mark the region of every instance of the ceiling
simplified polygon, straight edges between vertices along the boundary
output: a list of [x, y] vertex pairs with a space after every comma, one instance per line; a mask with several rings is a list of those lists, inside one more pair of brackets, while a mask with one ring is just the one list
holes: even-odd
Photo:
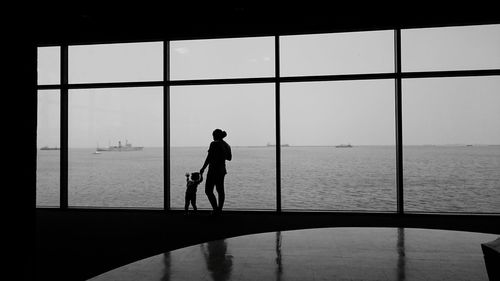
[[402, 28], [473, 24], [500, 23], [500, 13], [493, 7], [493, 3], [486, 5], [479, 5], [476, 0], [473, 7], [468, 1], [458, 1], [453, 5], [436, 5], [440, 2], [413, 1], [385, 2], [367, 4], [360, 1], [321, 1], [319, 5], [311, 1], [287, 1], [294, 4], [271, 5], [272, 1], [233, 2], [205, 1], [199, 3], [195, 1], [166, 2], [162, 5], [139, 1], [131, 4], [120, 2], [115, 6], [108, 4], [92, 4], [88, 2], [74, 2], [70, 5], [52, 5], [40, 4], [27, 10], [20, 9], [15, 19], [25, 24], [36, 42], [40, 44], [112, 41], [149, 40], [244, 36], [309, 33], [343, 31]]

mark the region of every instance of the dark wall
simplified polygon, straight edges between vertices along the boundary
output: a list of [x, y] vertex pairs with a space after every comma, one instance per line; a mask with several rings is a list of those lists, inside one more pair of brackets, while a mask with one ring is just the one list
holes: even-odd
[[[494, 7], [475, 1], [472, 7], [469, 2], [455, 2], [453, 6], [440, 6], [419, 1], [402, 6], [398, 4], [371, 4], [367, 6], [359, 1], [345, 1], [333, 6], [324, 4], [337, 1], [319, 1], [317, 6], [313, 1], [302, 1], [271, 6], [268, 2], [250, 1], [246, 4], [214, 1], [218, 4], [200, 4], [193, 1], [176, 1], [184, 4], [154, 5], [137, 1], [130, 3], [121, 1], [112, 6], [100, 3], [70, 1], [73, 4], [20, 3], [15, 7], [6, 7], [3, 11], [3, 44], [7, 49], [4, 58], [3, 70], [7, 70], [3, 99], [4, 122], [8, 129], [2, 134], [8, 156], [7, 169], [3, 197], [8, 206], [6, 231], [8, 236], [7, 244], [15, 245], [9, 253], [13, 270], [21, 280], [32, 280], [35, 267], [33, 253], [36, 248], [35, 222], [41, 222], [35, 218], [36, 151], [36, 44], [44, 44], [131, 40], [155, 40], [165, 38], [212, 37], [245, 35], [259, 35], [284, 34], [407, 27], [494, 23], [500, 22], [500, 15]], [[109, 235], [97, 229], [95, 235]], [[61, 220], [67, 219], [63, 213]], [[56, 228], [56, 232], [65, 228]]]
[[131, 5], [124, 2], [114, 6], [100, 3], [84, 2], [78, 4], [55, 6], [40, 5], [29, 17], [34, 24], [38, 42], [50, 43], [63, 41], [74, 42], [85, 42], [117, 40], [142, 40], [168, 38], [235, 36], [248, 35], [260, 35], [357, 30], [362, 29], [382, 29], [404, 27], [476, 24], [498, 22], [500, 17], [491, 3], [482, 5], [477, 1], [472, 5], [461, 2], [445, 5], [437, 2], [415, 1], [411, 2], [405, 1], [405, 5], [389, 3], [381, 3], [373, 4], [374, 1], [296, 1], [287, 1], [279, 5], [268, 2], [250, 1], [246, 2], [236, 1], [172, 1], [167, 5], [134, 3]]
[[35, 246], [35, 195], [36, 179], [35, 175], [36, 163], [36, 49], [33, 31], [29, 28], [29, 23], [19, 16], [21, 11], [8, 5], [3, 5], [1, 19], [2, 25], [1, 39], [2, 50], [1, 63], [2, 75], [1, 100], [2, 124], [3, 128], [1, 134], [3, 151], [2, 166], [2, 206], [3, 211], [1, 227], [4, 247], [2, 253], [7, 262], [4, 266], [6, 277], [12, 272], [20, 280], [33, 280], [34, 256], [26, 254], [34, 252]]

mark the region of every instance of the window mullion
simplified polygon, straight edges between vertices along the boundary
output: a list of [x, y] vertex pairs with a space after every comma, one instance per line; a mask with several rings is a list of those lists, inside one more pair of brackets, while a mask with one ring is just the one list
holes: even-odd
[[61, 82], [61, 89], [60, 93], [61, 105], [60, 118], [61, 122], [60, 133], [60, 158], [60, 209], [68, 209], [68, 45], [64, 43], [61, 47], [61, 64], [60, 68]]

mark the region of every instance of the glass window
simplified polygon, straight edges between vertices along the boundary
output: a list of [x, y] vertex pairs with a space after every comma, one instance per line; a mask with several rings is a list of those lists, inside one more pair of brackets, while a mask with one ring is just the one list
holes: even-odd
[[70, 206], [119, 207], [163, 207], [163, 89], [158, 86], [148, 88], [123, 88], [71, 90], [69, 94], [69, 178], [68, 189]]
[[395, 158], [394, 80], [366, 80], [359, 81], [288, 83], [282, 84], [281, 93], [281, 135], [282, 145], [289, 145], [282, 148], [282, 205], [284, 209], [396, 211]]
[[381, 73], [394, 72], [394, 31], [384, 31], [356, 32], [344, 33], [320, 34], [289, 36], [284, 36], [280, 37], [280, 50], [281, 76], [333, 75], [348, 74], [373, 73]]
[[170, 80], [201, 79], [241, 78], [258, 77], [269, 77], [274, 76], [274, 37], [254, 37], [250, 38], [219, 39], [201, 40], [195, 40], [173, 41], [170, 44]]
[[403, 118], [405, 211], [438, 212], [487, 212], [500, 213], [500, 131], [500, 77], [486, 77], [407, 79], [403, 81]]
[[[225, 180], [225, 191], [226, 197], [224, 208], [233, 209], [276, 209], [276, 171], [275, 148], [271, 146], [275, 141], [275, 107], [274, 84], [245, 84], [239, 85], [179, 86], [171, 87], [170, 115], [171, 157], [170, 162], [171, 166], [171, 207], [176, 208], [183, 208], [186, 183], [184, 174], [188, 172], [195, 172], [200, 170], [206, 158], [208, 149], [212, 140], [212, 133], [214, 129], [219, 128], [227, 132], [226, 141], [231, 145], [233, 157], [232, 161], [226, 161], [227, 173]], [[205, 181], [198, 187], [197, 204], [199, 208], [211, 209], [210, 205], [204, 192]]]
[[38, 85], [60, 84], [60, 47], [40, 47], [36, 50], [38, 51], [37, 62], [37, 77]]
[[484, 25], [482, 26], [474, 26], [431, 28], [402, 30], [401, 36], [402, 40], [402, 63], [403, 71], [438, 71], [500, 68], [500, 25]]
[[108, 44], [96, 45], [69, 46], [69, 83], [76, 83], [124, 82], [157, 81], [163, 81], [163, 42], [149, 42], [145, 43]]
[[60, 92], [57, 90], [39, 90], [38, 93], [37, 133], [37, 168], [36, 206], [59, 206], [60, 195]]

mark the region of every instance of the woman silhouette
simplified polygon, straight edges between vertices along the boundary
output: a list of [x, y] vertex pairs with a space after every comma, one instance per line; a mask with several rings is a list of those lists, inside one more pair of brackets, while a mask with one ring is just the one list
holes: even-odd
[[[205, 192], [213, 209], [213, 215], [217, 215], [221, 213], [225, 201], [224, 180], [226, 174], [227, 174], [225, 162], [226, 160], [231, 161], [232, 157], [230, 146], [223, 140], [228, 134], [220, 129], [215, 129], [212, 134], [213, 136], [213, 140], [210, 145], [206, 159], [200, 171], [202, 175], [206, 167], [209, 166], [208, 172], [206, 177]], [[218, 194], [218, 203], [213, 191], [215, 186]]]

